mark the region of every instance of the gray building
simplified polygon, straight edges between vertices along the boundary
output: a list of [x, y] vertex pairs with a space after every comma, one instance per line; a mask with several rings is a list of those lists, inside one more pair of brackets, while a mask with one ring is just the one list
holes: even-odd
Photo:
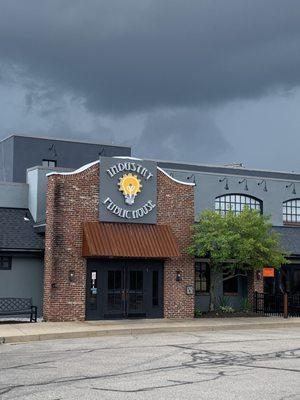
[[118, 146], [99, 143], [92, 143], [68, 140], [63, 140], [16, 135], [12, 135], [0, 142], [0, 182], [26, 182], [26, 170], [32, 166], [59, 167], [76, 169], [83, 165], [98, 159], [100, 155], [105, 156], [112, 156], [116, 155], [127, 156], [131, 156], [131, 148], [127, 146]]
[[0, 293], [0, 297], [11, 297], [32, 298], [33, 304], [38, 307], [38, 315], [41, 316], [43, 292], [44, 242], [47, 180], [46, 173], [53, 171], [71, 171], [98, 158], [102, 155], [112, 156], [114, 155], [131, 156], [131, 147], [108, 145], [97, 143], [90, 143], [44, 138], [36, 138], [17, 135], [13, 135], [0, 142]]
[[11, 297], [32, 298], [33, 304], [38, 307], [38, 315], [41, 317], [43, 288], [43, 264], [44, 242], [43, 236], [37, 233], [34, 228], [34, 224], [31, 216], [27, 208], [10, 208], [2, 207], [0, 210], [0, 274], [0, 297]]
[[[176, 179], [195, 182], [195, 221], [199, 218], [200, 213], [206, 209], [214, 210], [223, 214], [229, 209], [238, 214], [246, 206], [256, 209], [269, 216], [276, 232], [280, 234], [282, 247], [289, 253], [291, 264], [285, 267], [285, 289], [294, 293], [300, 292], [300, 174], [288, 172], [248, 169], [240, 165], [234, 166], [218, 166], [186, 164], [160, 161], [159, 165], [171, 174]], [[221, 276], [217, 292], [219, 297], [226, 296], [233, 307], [238, 308], [247, 294], [247, 279], [241, 276], [222, 282]], [[196, 304], [202, 311], [207, 309], [209, 301], [208, 293], [209, 279], [207, 260], [199, 260], [196, 264]], [[282, 275], [278, 274], [273, 278], [264, 278], [265, 291], [271, 293], [281, 291]]]

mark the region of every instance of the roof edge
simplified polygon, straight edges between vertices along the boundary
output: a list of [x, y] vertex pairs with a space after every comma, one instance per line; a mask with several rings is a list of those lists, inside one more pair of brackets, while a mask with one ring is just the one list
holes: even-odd
[[26, 138], [37, 139], [50, 140], [64, 142], [68, 142], [86, 144], [90, 144], [100, 146], [104, 146], [119, 147], [132, 149], [130, 145], [120, 144], [115, 144], [102, 142], [84, 141], [73, 139], [63, 139], [57, 138], [50, 136], [35, 136], [23, 134], [19, 134], [13, 133], [9, 135], [0, 140], [0, 142], [4, 141], [11, 138], [17, 137]]

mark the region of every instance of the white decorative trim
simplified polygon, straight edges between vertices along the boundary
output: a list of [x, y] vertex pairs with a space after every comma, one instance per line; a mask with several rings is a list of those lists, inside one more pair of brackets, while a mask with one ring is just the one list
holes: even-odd
[[82, 172], [96, 164], [99, 163], [99, 160], [92, 162], [85, 165], [76, 170], [69, 172], [51, 172], [45, 175], [48, 177], [54, 175], [63, 175], [65, 176], [77, 174]]
[[[100, 163], [100, 159], [95, 161], [87, 164], [83, 166], [76, 170], [69, 172], [51, 172], [45, 175], [48, 177], [54, 175], [60, 175], [67, 176], [77, 174], [82, 172], [89, 168], [98, 163]], [[166, 175], [168, 178], [177, 183], [188, 186], [195, 186], [195, 183], [191, 182], [186, 182], [178, 180], [174, 178], [161, 168], [157, 166], [157, 169]], [[125, 159], [138, 160], [142, 161], [141, 159], [130, 157], [116, 157], [118, 156], [112, 158], [121, 158]]]
[[113, 156], [112, 158], [128, 159], [130, 160], [143, 161], [143, 159], [133, 157], [125, 156]]
[[177, 183], [184, 185], [191, 186], [195, 186], [196, 184], [192, 182], [186, 182], [178, 180], [174, 178], [166, 172], [166, 171], [159, 167], [157, 167], [158, 170], [162, 172], [172, 180], [176, 182]]

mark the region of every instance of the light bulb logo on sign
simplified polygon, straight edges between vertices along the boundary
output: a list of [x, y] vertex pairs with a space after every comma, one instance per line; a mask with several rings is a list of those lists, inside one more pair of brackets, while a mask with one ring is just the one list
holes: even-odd
[[102, 157], [100, 159], [100, 213], [99, 217], [101, 221], [117, 222], [150, 223], [156, 223], [156, 214], [157, 192], [156, 181], [157, 183], [157, 166], [155, 162], [142, 160]]
[[142, 187], [141, 180], [136, 176], [138, 175], [133, 175], [131, 173], [123, 175], [120, 179], [119, 177], [119, 189], [123, 194], [125, 198], [125, 203], [133, 206], [136, 195], [141, 192]]

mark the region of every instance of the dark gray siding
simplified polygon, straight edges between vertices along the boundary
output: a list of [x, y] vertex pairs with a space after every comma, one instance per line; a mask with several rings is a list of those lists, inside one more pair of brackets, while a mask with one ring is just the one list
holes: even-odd
[[14, 136], [14, 147], [13, 152], [14, 156], [13, 175], [12, 180], [15, 182], [26, 182], [26, 170], [32, 166], [42, 165], [42, 159], [53, 160], [57, 161], [57, 167], [70, 168], [78, 168], [88, 163], [99, 159], [99, 155], [110, 156], [131, 156], [131, 151], [130, 147], [97, 144], [77, 142], [49, 139], [18, 136]]
[[11, 137], [0, 142], [0, 182], [9, 182], [13, 181], [13, 145], [14, 139], [15, 138]]

